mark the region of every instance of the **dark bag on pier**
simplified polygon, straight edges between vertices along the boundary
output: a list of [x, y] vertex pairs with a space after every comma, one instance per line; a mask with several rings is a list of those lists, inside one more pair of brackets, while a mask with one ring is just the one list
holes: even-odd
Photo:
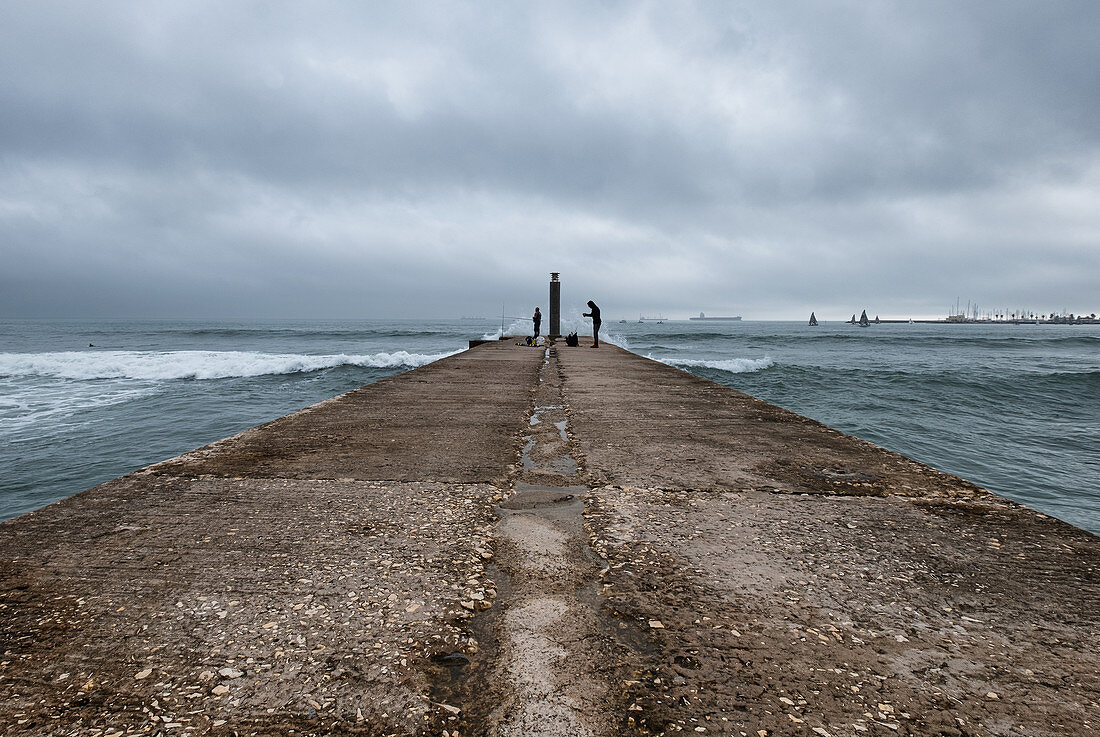
[[577, 347], [579, 344], [578, 334], [574, 332], [567, 335], [565, 341], [567, 346]]

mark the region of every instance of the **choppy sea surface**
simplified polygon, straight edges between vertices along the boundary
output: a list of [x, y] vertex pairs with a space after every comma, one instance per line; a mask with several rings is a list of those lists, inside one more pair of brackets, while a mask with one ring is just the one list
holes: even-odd
[[[603, 330], [609, 342], [756, 396], [967, 479], [1011, 499], [1100, 535], [1100, 325], [872, 325], [869, 329], [836, 322], [817, 326], [780, 322], [608, 321]], [[92, 486], [366, 384], [463, 350], [469, 339], [500, 335], [500, 318], [451, 320], [275, 321], [0, 321], [0, 520], [16, 516]], [[562, 328], [588, 330], [577, 317], [565, 319]], [[506, 327], [506, 332], [527, 330], [522, 320]]]

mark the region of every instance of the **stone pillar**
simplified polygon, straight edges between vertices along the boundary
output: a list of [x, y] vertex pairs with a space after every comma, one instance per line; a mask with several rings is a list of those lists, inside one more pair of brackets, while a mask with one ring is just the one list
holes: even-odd
[[549, 325], [548, 338], [561, 338], [560, 323], [560, 291], [559, 272], [551, 272], [549, 308]]

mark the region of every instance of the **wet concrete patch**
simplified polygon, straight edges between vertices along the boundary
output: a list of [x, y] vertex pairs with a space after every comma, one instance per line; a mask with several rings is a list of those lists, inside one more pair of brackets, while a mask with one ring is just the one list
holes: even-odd
[[523, 437], [524, 445], [521, 450], [520, 466], [525, 470], [533, 470], [537, 468], [537, 464], [530, 454], [536, 445], [534, 438], [529, 435]]
[[581, 592], [594, 593], [599, 564], [588, 547], [584, 527], [584, 487], [553, 488], [525, 485], [500, 505], [496, 535], [500, 553], [497, 562], [511, 582], [512, 592], [499, 621], [500, 662], [497, 667], [497, 681], [506, 684], [505, 697], [492, 715], [490, 733], [504, 735], [584, 735], [605, 733], [605, 716], [602, 706], [607, 683], [597, 675], [598, 667], [593, 656], [592, 640], [601, 630], [599, 609], [594, 596], [580, 596]]
[[513, 511], [518, 510], [527, 510], [573, 503], [578, 496], [588, 491], [588, 487], [554, 487], [530, 485], [517, 482], [515, 493], [500, 504], [501, 509]]
[[537, 405], [533, 410], [529, 419], [529, 425], [533, 426], [541, 423], [543, 415], [548, 412], [559, 412], [564, 410], [564, 405], [560, 404], [552, 404], [550, 405]]
[[589, 490], [580, 480], [567, 429], [568, 419], [561, 397], [560, 375], [552, 349], [539, 371], [539, 380], [519, 461], [519, 478], [496, 510], [500, 518], [495, 530], [498, 552], [495, 564], [508, 583], [508, 596], [502, 599], [494, 623], [498, 656], [492, 675], [499, 701], [492, 708], [483, 729], [491, 735], [586, 735], [606, 732], [606, 715], [601, 707], [607, 684], [598, 676], [590, 642], [600, 629], [595, 580], [600, 567], [588, 546], [584, 526], [584, 499]]

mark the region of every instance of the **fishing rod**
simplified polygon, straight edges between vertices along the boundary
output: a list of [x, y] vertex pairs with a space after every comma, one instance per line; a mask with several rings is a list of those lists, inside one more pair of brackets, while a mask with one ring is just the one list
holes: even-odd
[[501, 327], [501, 336], [503, 337], [505, 333], [505, 319], [522, 320], [531, 320], [531, 317], [523, 316], [505, 316], [505, 305], [502, 304]]

